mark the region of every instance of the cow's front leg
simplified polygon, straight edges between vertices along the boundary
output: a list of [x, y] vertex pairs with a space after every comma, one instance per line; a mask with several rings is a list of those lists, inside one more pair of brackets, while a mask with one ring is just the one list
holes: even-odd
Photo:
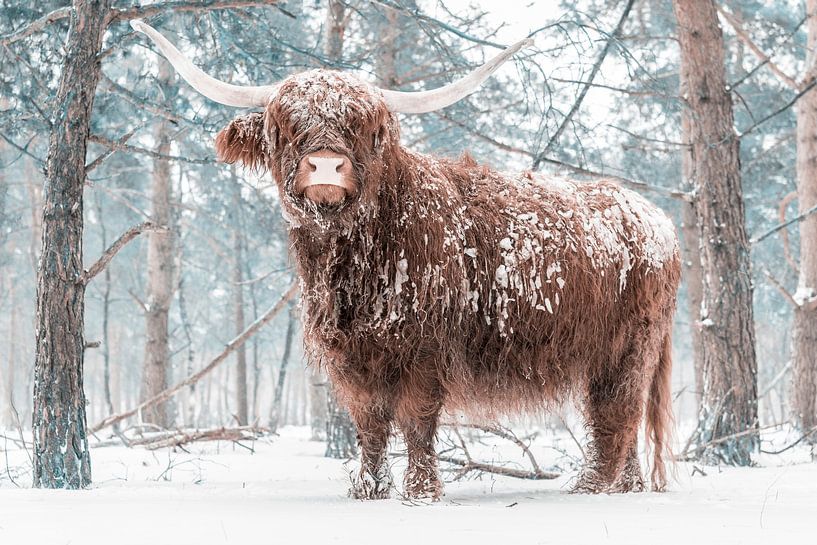
[[404, 437], [408, 456], [408, 464], [404, 477], [404, 493], [407, 498], [415, 499], [426, 498], [437, 501], [443, 493], [443, 486], [439, 475], [437, 454], [435, 448], [435, 442], [440, 404], [440, 400], [431, 395], [417, 394], [418, 388], [409, 395], [404, 395], [397, 407], [397, 423]]
[[351, 404], [350, 413], [357, 429], [360, 452], [360, 469], [357, 475], [353, 475], [349, 496], [358, 499], [388, 499], [393, 483], [391, 473], [387, 462], [386, 451], [390, 432], [392, 415], [388, 407], [382, 404], [368, 403], [366, 404]]

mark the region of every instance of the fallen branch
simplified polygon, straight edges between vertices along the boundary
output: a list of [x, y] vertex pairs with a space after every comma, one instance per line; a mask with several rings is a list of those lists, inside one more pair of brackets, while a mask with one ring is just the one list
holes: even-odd
[[444, 423], [440, 426], [457, 428], [462, 427], [479, 430], [499, 437], [514, 443], [520, 448], [530, 461], [534, 472], [541, 473], [541, 470], [528, 445], [518, 437], [510, 430], [499, 426], [485, 426], [477, 424], [459, 424], [454, 422], [452, 423]]
[[785, 447], [779, 450], [775, 451], [768, 451], [761, 449], [759, 451], [765, 454], [776, 455], [781, 454], [785, 452], [794, 447], [816, 432], [817, 432], [817, 425], [808, 430], [798, 439], [792, 443]]
[[695, 434], [688, 441], [683, 451], [674, 457], [674, 461], [690, 461], [694, 460], [697, 453], [708, 447], [730, 441], [737, 438], [754, 435], [759, 436], [761, 431], [771, 429], [779, 426], [779, 424], [773, 424], [765, 426], [753, 428], [714, 439], [701, 444], [692, 445]]
[[221, 353], [203, 368], [177, 384], [161, 392], [130, 410], [110, 416], [93, 426], [89, 431], [93, 433], [133, 416], [147, 408], [170, 399], [176, 393], [186, 387], [196, 383], [227, 359], [229, 355], [242, 345], [265, 325], [273, 319], [295, 294], [298, 288], [298, 281], [293, 281], [281, 298], [254, 322], [235, 338], [229, 342]]
[[[528, 445], [511, 431], [500, 426], [488, 426], [476, 424], [462, 424], [454, 422], [450, 422], [439, 425], [451, 429], [457, 437], [460, 443], [459, 447], [466, 458], [460, 458], [450, 455], [445, 452], [438, 453], [438, 459], [443, 462], [461, 467], [456, 474], [455, 480], [460, 479], [470, 472], [474, 471], [483, 472], [530, 480], [542, 480], [559, 478], [560, 474], [555, 472], [543, 471], [540, 467]], [[532, 468], [528, 470], [512, 468], [494, 464], [476, 461], [473, 458], [460, 432], [460, 428], [472, 429], [496, 436], [516, 444], [530, 461]]]
[[136, 237], [144, 232], [151, 231], [168, 231], [167, 227], [147, 221], [132, 227], [123, 233], [102, 255], [92, 266], [84, 271], [80, 278], [80, 283], [86, 284], [105, 269], [105, 268], [120, 250]]
[[176, 430], [158, 434], [154, 434], [127, 440], [127, 447], [142, 446], [150, 450], [155, 450], [163, 448], [176, 447], [196, 442], [213, 441], [228, 441], [233, 442], [255, 440], [269, 432], [268, 428], [249, 426], [243, 426], [234, 428], [222, 428], [199, 430]]
[[517, 478], [531, 480], [552, 480], [560, 477], [559, 473], [536, 470], [524, 470], [505, 467], [492, 464], [466, 460], [442, 454], [437, 456], [440, 461], [456, 465], [461, 466], [460, 475], [473, 471], [477, 471]]

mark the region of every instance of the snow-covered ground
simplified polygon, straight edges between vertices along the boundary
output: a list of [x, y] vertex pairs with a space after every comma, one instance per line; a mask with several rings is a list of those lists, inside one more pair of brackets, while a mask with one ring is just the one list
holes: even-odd
[[[26, 452], [0, 439], [0, 545], [44, 544], [121, 545], [254, 543], [453, 544], [621, 543], [700, 544], [760, 543], [815, 543], [817, 516], [817, 463], [810, 463], [807, 448], [792, 448], [783, 456], [763, 456], [757, 469], [704, 468], [704, 477], [689, 464], [678, 464], [678, 479], [670, 492], [591, 496], [565, 494], [572, 473], [553, 481], [523, 481], [486, 475], [446, 484], [446, 497], [437, 504], [411, 503], [398, 499], [364, 502], [346, 498], [350, 465], [323, 457], [323, 444], [309, 441], [307, 429], [287, 428], [276, 438], [254, 442], [253, 451], [227, 443], [194, 445], [187, 452], [106, 447], [92, 450], [94, 485], [90, 490], [75, 492], [30, 489]], [[557, 461], [561, 455], [546, 446], [555, 440], [542, 434], [533, 449], [543, 466]], [[402, 467], [398, 461], [393, 469], [398, 483]], [[489, 454], [493, 447], [480, 447]]]

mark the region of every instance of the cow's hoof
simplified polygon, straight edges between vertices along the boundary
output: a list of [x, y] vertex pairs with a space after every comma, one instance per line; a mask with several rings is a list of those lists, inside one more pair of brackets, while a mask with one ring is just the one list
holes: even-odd
[[642, 477], [637, 477], [635, 478], [621, 479], [612, 486], [608, 491], [611, 493], [631, 493], [629, 492], [638, 493], [646, 491], [646, 485]]
[[438, 502], [443, 494], [443, 485], [439, 477], [439, 474], [435, 466], [409, 466], [404, 476], [404, 494], [407, 499], [425, 499]]
[[433, 502], [436, 502], [440, 500], [443, 494], [443, 489], [442, 484], [439, 480], [435, 482], [425, 483], [418, 483], [404, 486], [404, 496], [410, 500], [429, 500]]
[[352, 477], [352, 485], [348, 492], [348, 496], [355, 499], [366, 500], [388, 499], [390, 496], [390, 492], [393, 485], [391, 475], [387, 472], [378, 479], [374, 478], [370, 473], [364, 470], [359, 475], [357, 478]]
[[390, 495], [390, 491], [389, 487], [381, 488], [377, 487], [373, 488], [362, 487], [354, 483], [348, 492], [348, 497], [360, 500], [372, 500], [389, 499]]
[[584, 471], [579, 477], [575, 485], [570, 490], [570, 494], [598, 494], [607, 491], [609, 485], [606, 485], [596, 472], [592, 471]]

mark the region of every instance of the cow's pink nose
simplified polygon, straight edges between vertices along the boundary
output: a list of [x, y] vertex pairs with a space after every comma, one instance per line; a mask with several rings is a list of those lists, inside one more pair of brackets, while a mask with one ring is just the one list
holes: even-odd
[[334, 185], [334, 181], [339, 181], [342, 177], [341, 173], [344, 163], [348, 160], [344, 157], [334, 157], [308, 156], [307, 161], [311, 169], [310, 180], [317, 184], [325, 183]]
[[357, 193], [357, 182], [351, 162], [347, 156], [328, 150], [322, 150], [310, 154], [302, 158], [296, 176], [295, 191], [302, 194], [308, 199], [319, 204], [339, 203], [349, 196]]

